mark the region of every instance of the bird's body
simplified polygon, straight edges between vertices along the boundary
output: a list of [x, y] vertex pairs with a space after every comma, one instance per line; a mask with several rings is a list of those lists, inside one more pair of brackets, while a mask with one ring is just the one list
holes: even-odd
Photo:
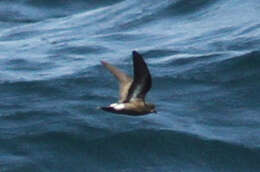
[[110, 105], [107, 107], [101, 107], [102, 110], [114, 113], [132, 115], [142, 115], [154, 112], [156, 112], [155, 107], [153, 104], [147, 103], [145, 101], [145, 97], [146, 93], [150, 90], [152, 82], [149, 70], [143, 59], [141, 55], [135, 51], [133, 51], [134, 73], [134, 79], [133, 79], [121, 71], [117, 68], [106, 62], [102, 61], [102, 64], [118, 79], [120, 88], [119, 91], [119, 95], [120, 99], [119, 99], [118, 103], [114, 103]]

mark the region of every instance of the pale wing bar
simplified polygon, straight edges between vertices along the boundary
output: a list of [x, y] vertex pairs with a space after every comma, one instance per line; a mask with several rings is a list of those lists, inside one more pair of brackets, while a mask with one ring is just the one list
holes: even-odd
[[114, 66], [104, 61], [101, 61], [104, 66], [119, 80], [119, 84], [120, 88], [119, 94], [120, 98], [119, 102], [123, 102], [126, 98], [127, 97], [129, 88], [132, 82], [132, 78], [131, 78], [123, 72]]

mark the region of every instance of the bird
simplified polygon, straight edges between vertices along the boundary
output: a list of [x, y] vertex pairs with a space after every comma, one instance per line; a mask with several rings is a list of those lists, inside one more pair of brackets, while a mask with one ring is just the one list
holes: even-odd
[[133, 72], [134, 74], [133, 79], [129, 76], [116, 67], [108, 63], [109, 62], [101, 61], [101, 62], [105, 68], [109, 70], [117, 79], [119, 82], [119, 98], [118, 102], [110, 104], [109, 106], [103, 107], [99, 107], [104, 111], [113, 113], [120, 114], [135, 116], [143, 115], [151, 113], [157, 113], [156, 109], [154, 104], [148, 103], [144, 100], [147, 93], [152, 87], [152, 80], [151, 75], [147, 66], [141, 54], [136, 51], [132, 51], [133, 61]]

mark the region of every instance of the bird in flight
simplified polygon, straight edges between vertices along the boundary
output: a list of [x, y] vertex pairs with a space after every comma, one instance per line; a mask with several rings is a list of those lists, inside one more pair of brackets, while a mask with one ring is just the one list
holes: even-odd
[[145, 97], [147, 93], [150, 89], [152, 85], [152, 81], [150, 73], [148, 68], [141, 55], [138, 52], [134, 51], [132, 52], [133, 56], [134, 75], [134, 79], [133, 79], [123, 72], [114, 66], [104, 61], [100, 62], [118, 79], [119, 83], [119, 101], [110, 105], [106, 107], [101, 107], [102, 110], [113, 113], [131, 115], [135, 116], [140, 115], [144, 115], [150, 113], [156, 113], [155, 105], [145, 102]]

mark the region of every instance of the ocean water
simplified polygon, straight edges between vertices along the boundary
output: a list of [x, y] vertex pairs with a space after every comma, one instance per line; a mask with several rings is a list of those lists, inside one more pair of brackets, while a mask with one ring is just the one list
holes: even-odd
[[[260, 172], [260, 5], [258, 0], [198, 0], [194, 1], [184, 0], [116, 0], [87, 1], [81, 0], [18, 0], [14, 1], [2, 0], [0, 4], [0, 172], [34, 172], [56, 171], [138, 172], [149, 171], [160, 172]], [[158, 113], [136, 117], [113, 114], [98, 110], [96, 106], [104, 106], [117, 101], [118, 88], [116, 80], [100, 63], [102, 59], [119, 67], [131, 75], [132, 71], [132, 59], [131, 54], [133, 50], [140, 52], [147, 63], [153, 78], [153, 86], [146, 99], [156, 104]]]

